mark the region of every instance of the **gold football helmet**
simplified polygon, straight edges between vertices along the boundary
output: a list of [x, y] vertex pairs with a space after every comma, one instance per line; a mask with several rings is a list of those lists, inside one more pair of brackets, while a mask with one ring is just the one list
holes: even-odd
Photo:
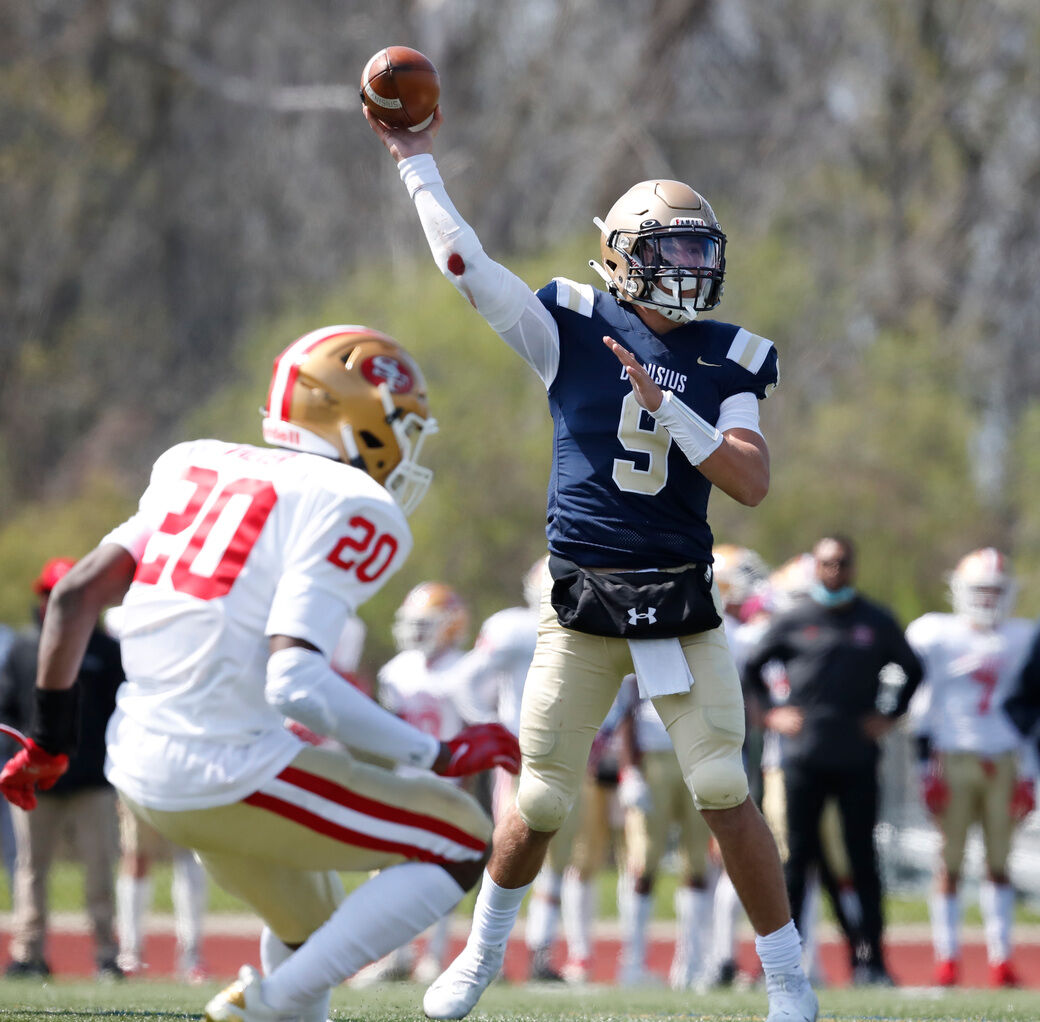
[[360, 468], [385, 487], [407, 515], [419, 504], [432, 479], [432, 470], [417, 463], [425, 437], [437, 431], [437, 423], [429, 414], [425, 381], [417, 363], [394, 339], [363, 326], [337, 326], [320, 328], [299, 338], [276, 358], [266, 406], [263, 410], [263, 440], [273, 445], [333, 458]]
[[647, 180], [634, 185], [615, 202], [604, 220], [593, 218], [601, 233], [602, 265], [589, 261], [616, 298], [656, 310], [674, 322], [690, 322], [698, 312], [712, 309], [721, 301], [725, 266], [725, 237], [707, 200], [688, 185], [672, 180]]
[[954, 612], [965, 617], [979, 629], [995, 629], [1010, 615], [1017, 593], [1017, 587], [1007, 558], [993, 546], [973, 551], [963, 557], [950, 577], [950, 594]]
[[774, 606], [777, 611], [785, 611], [809, 593], [815, 578], [815, 560], [811, 553], [805, 552], [788, 559], [770, 574], [768, 582]]
[[762, 558], [754, 551], [748, 548], [731, 544], [721, 544], [713, 549], [713, 570], [724, 605], [739, 607], [767, 583], [768, 569]]
[[396, 612], [392, 631], [398, 650], [420, 650], [429, 660], [451, 648], [461, 647], [469, 624], [469, 613], [461, 598], [449, 585], [438, 582], [424, 582], [411, 589]]

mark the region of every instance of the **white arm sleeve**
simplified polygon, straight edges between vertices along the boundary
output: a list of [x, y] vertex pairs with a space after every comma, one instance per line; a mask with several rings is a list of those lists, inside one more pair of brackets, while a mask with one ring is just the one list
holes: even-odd
[[725, 433], [728, 429], [739, 428], [748, 429], [761, 435], [759, 420], [759, 401], [756, 395], [750, 392], [743, 392], [731, 396], [721, 401], [719, 417], [716, 426], [720, 433]]
[[442, 273], [506, 342], [535, 369], [547, 387], [554, 380], [559, 360], [559, 335], [555, 321], [533, 292], [519, 277], [486, 255], [474, 230], [461, 217], [448, 196], [432, 154], [421, 154], [399, 161], [399, 173], [415, 205], [431, 251]]
[[431, 768], [440, 751], [441, 742], [390, 713], [333, 671], [321, 653], [304, 647], [294, 646], [275, 651], [267, 661], [265, 700], [283, 715], [299, 722], [319, 734], [334, 738], [351, 747], [420, 768]]

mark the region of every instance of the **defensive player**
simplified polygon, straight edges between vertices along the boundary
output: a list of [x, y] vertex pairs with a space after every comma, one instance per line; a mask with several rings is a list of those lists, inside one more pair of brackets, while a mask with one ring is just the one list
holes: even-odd
[[[519, 767], [515, 738], [498, 725], [482, 725], [444, 744], [387, 712], [337, 675], [327, 660], [349, 615], [400, 567], [412, 545], [405, 514], [423, 497], [432, 474], [417, 462], [425, 439], [434, 429], [420, 367], [393, 339], [361, 326], [335, 326], [311, 332], [290, 345], [276, 360], [262, 430], [271, 448], [202, 440], [179, 444], [158, 458], [136, 515], [110, 533], [56, 588], [43, 633], [33, 739], [0, 773], [0, 790], [25, 808], [63, 772], [76, 730], [75, 672], [92, 622], [108, 603], [123, 599], [122, 653], [127, 676], [107, 732], [107, 776], [136, 815], [176, 843], [196, 851], [214, 880], [251, 905], [265, 921], [260, 951], [266, 978], [249, 966], [205, 1007], [209, 1020], [268, 1022], [286, 1015], [310, 1022], [326, 1019], [330, 989], [362, 966], [409, 939], [447, 912], [478, 879], [488, 853], [490, 821], [474, 800], [436, 776], [403, 778], [353, 759], [344, 751], [308, 746], [282, 725], [287, 716], [346, 745], [454, 777], [500, 765]], [[383, 870], [345, 898], [337, 870]]]
[[[391, 712], [439, 740], [449, 739], [467, 725], [466, 706], [472, 701], [459, 690], [466, 682], [459, 669], [469, 622], [469, 611], [455, 589], [441, 582], [426, 581], [411, 588], [394, 616], [393, 637], [399, 652], [378, 671], [378, 702]], [[425, 953], [416, 961], [416, 942], [408, 942], [361, 971], [351, 983], [355, 986], [408, 979], [413, 973], [420, 982], [430, 982], [443, 970], [450, 918], [445, 914], [425, 936]], [[399, 767], [398, 773], [416, 773], [415, 768]]]
[[924, 684], [910, 710], [923, 750], [929, 753], [923, 775], [924, 799], [942, 834], [942, 850], [930, 903], [937, 984], [947, 986], [958, 983], [960, 907], [958, 892], [967, 834], [973, 823], [981, 824], [987, 873], [979, 893], [987, 945], [991, 985], [1000, 987], [1018, 984], [1011, 960], [1011, 930], [1014, 896], [1006, 869], [1014, 828], [1034, 806], [1034, 756], [1001, 708], [1026, 658], [1034, 629], [1030, 621], [1010, 617], [1017, 587], [1006, 557], [993, 547], [967, 553], [952, 573], [949, 589], [954, 613], [928, 613], [909, 624], [906, 637], [925, 664]]
[[[778, 383], [777, 355], [771, 342], [736, 326], [694, 318], [719, 304], [723, 283], [725, 238], [707, 201], [684, 183], [662, 180], [642, 182], [625, 193], [601, 222], [603, 265], [595, 264], [609, 290], [557, 278], [535, 294], [517, 277], [489, 258], [448, 197], [431, 152], [443, 119], [439, 112], [425, 131], [391, 130], [366, 111], [369, 123], [396, 160], [439, 268], [496, 331], [536, 370], [547, 389], [555, 427], [547, 525], [553, 600], [543, 600], [537, 649], [524, 693], [521, 734], [524, 764], [515, 807], [497, 826], [496, 852], [484, 878], [467, 948], [427, 992], [423, 1007], [431, 1018], [461, 1018], [469, 1012], [501, 966], [508, 933], [552, 837], [574, 804], [595, 732], [615, 697], [621, 678], [633, 669], [669, 730], [696, 805], [705, 813], [757, 934], [770, 1000], [770, 1019], [816, 1019], [817, 1001], [799, 965], [799, 939], [788, 906], [775, 844], [749, 794], [741, 756], [745, 717], [739, 683], [721, 626], [717, 593], [710, 590], [711, 534], [705, 515], [712, 484], [747, 506], [759, 503], [768, 489], [768, 451], [758, 426], [758, 404]], [[668, 636], [648, 634], [664, 609], [636, 595], [625, 607], [599, 605], [610, 620], [610, 634], [596, 635], [560, 623], [597, 611], [578, 602], [578, 586], [638, 590], [640, 569], [660, 569], [667, 599], [698, 610], [670, 618], [677, 631]], [[627, 627], [651, 641], [621, 637]], [[629, 577], [596, 578], [609, 570]]]

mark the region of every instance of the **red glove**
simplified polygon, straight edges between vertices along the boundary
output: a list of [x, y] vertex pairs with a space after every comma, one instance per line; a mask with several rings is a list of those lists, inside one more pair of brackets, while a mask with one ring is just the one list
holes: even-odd
[[448, 777], [462, 776], [482, 772], [496, 766], [503, 768], [512, 774], [518, 774], [520, 766], [520, 749], [516, 737], [502, 725], [495, 722], [467, 727], [446, 744], [450, 754], [448, 762], [440, 769], [434, 768], [438, 774]]
[[924, 801], [928, 809], [932, 814], [937, 816], [943, 813], [949, 803], [950, 795], [949, 787], [942, 773], [941, 767], [932, 762], [928, 767], [923, 777], [922, 786], [922, 793]]
[[1011, 796], [1009, 809], [1011, 818], [1015, 823], [1019, 823], [1036, 808], [1036, 804], [1033, 780], [1026, 778], [1019, 778], [1016, 783]]
[[33, 810], [37, 803], [35, 789], [44, 790], [51, 788], [68, 768], [68, 756], [64, 754], [53, 755], [45, 751], [31, 739], [23, 736], [19, 739], [25, 747], [5, 763], [0, 775], [0, 791], [13, 804], [24, 810]]

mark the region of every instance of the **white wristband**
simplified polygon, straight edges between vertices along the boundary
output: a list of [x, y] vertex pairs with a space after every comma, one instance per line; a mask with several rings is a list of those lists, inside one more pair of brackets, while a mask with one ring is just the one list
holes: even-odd
[[714, 452], [723, 442], [724, 438], [722, 433], [692, 409], [687, 406], [670, 391], [665, 390], [663, 394], [663, 401], [657, 410], [650, 414], [664, 426], [692, 465], [698, 465]]

